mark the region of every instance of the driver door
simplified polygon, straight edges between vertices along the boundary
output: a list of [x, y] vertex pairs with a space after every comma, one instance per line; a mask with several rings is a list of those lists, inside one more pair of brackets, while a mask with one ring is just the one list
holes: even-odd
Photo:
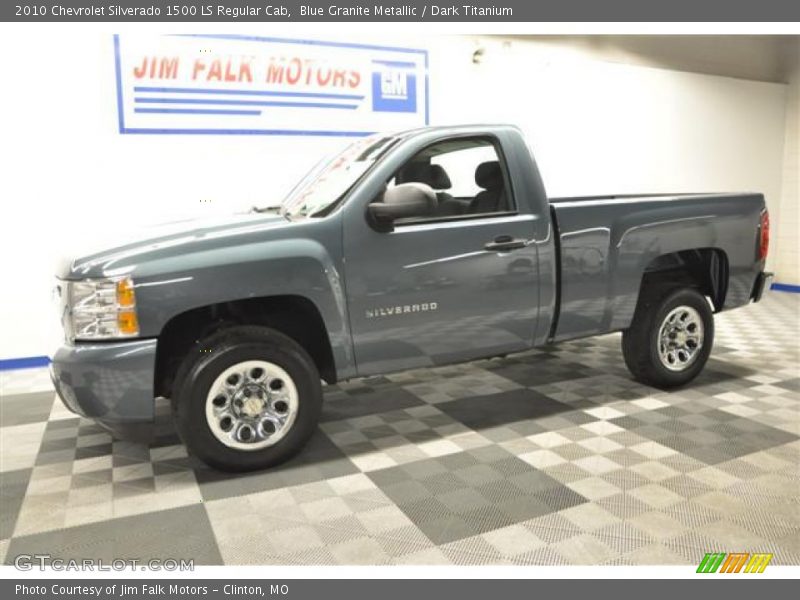
[[[434, 188], [440, 212], [397, 220], [392, 231], [381, 232], [372, 227], [364, 215], [354, 215], [346, 224], [344, 243], [346, 293], [358, 375], [366, 375], [456, 362], [530, 348], [538, 312], [536, 244], [530, 243], [534, 234], [534, 216], [518, 210], [498, 141], [490, 137], [458, 138], [438, 142], [420, 151], [391, 177], [387, 186], [415, 183]], [[454, 211], [454, 198], [464, 209]]]

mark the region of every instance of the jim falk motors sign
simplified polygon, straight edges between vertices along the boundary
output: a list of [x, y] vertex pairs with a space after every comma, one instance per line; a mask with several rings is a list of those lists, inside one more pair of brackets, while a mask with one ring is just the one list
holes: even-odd
[[342, 42], [228, 35], [171, 35], [152, 37], [116, 35], [114, 39], [119, 130], [122, 134], [235, 134], [357, 136], [379, 131], [412, 128], [428, 124], [428, 56], [426, 50]]

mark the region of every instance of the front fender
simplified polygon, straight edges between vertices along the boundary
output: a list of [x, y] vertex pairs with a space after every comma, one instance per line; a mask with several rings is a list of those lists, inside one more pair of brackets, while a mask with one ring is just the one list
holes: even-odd
[[142, 337], [156, 337], [172, 318], [187, 311], [210, 305], [252, 298], [292, 295], [305, 298], [314, 304], [325, 323], [339, 375], [346, 376], [354, 367], [344, 294], [338, 262], [322, 243], [315, 240], [291, 238], [240, 244], [223, 248], [199, 249], [173, 257], [160, 259], [137, 267], [134, 278], [141, 333]]

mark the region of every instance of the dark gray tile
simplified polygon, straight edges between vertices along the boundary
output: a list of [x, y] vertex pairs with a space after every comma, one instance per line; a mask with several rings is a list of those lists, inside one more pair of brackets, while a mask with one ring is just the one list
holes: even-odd
[[[72, 462], [76, 457], [76, 448], [69, 448], [62, 450], [58, 450], [47, 452], [39, 452], [36, 458], [35, 464], [38, 466], [49, 465], [59, 463]], [[98, 455], [90, 455], [93, 456], [100, 456]]]
[[[662, 444], [687, 456], [711, 465], [782, 445], [798, 439], [796, 435], [723, 411], [709, 408], [701, 412], [688, 410], [683, 406], [665, 407], [657, 410], [610, 420], [615, 424], [639, 435]], [[642, 423], [655, 421], [658, 425]], [[659, 419], [654, 419], [652, 415], [659, 415]]]
[[359, 472], [355, 466], [321, 431], [317, 431], [302, 451], [288, 462], [263, 471], [243, 474], [225, 473], [203, 466], [197, 466], [195, 473], [204, 500], [213, 500], [324, 480]]
[[[738, 363], [734, 365], [721, 360], [717, 359], [712, 355], [709, 359], [705, 367], [692, 383], [692, 388], [728, 384], [733, 381], [738, 386], [742, 378], [760, 373], [759, 371], [748, 366]], [[716, 346], [713, 351], [716, 353]]]
[[78, 460], [88, 458], [94, 458], [109, 455], [113, 453], [113, 446], [111, 442], [105, 442], [107, 443], [102, 443], [92, 446], [86, 446], [77, 448], [73, 450], [75, 460]]
[[93, 471], [83, 474], [74, 474], [71, 481], [70, 486], [75, 489], [98, 486], [98, 484], [105, 483], [111, 483], [113, 478], [112, 469], [100, 469], [102, 470]]
[[326, 397], [323, 403], [321, 422], [333, 421], [398, 410], [423, 405], [423, 401], [407, 390], [394, 386], [383, 385], [376, 387], [359, 388], [342, 393], [330, 394], [326, 393]]
[[581, 425], [589, 423], [597, 420], [597, 419], [586, 413], [581, 410], [574, 411], [563, 414], [563, 418], [569, 421], [575, 425]]
[[87, 419], [81, 419], [78, 434], [81, 436], [85, 436], [100, 433], [108, 433], [108, 431], [99, 425]]
[[477, 431], [527, 420], [533, 420], [571, 412], [571, 407], [529, 389], [519, 389], [490, 395], [465, 398], [439, 404], [437, 408], [452, 418]]
[[629, 490], [648, 484], [650, 480], [632, 470], [618, 469], [602, 475], [601, 478], [623, 490]]
[[[642, 424], [657, 424], [662, 423], [671, 419], [671, 417], [665, 414], [655, 411], [645, 411], [638, 413], [632, 418], [634, 421], [638, 421]], [[629, 419], [627, 416], [623, 419]]]
[[196, 565], [211, 565], [222, 564], [222, 559], [204, 505], [192, 505], [173, 509], [116, 519], [44, 533], [14, 538], [10, 543], [6, 556], [6, 564], [11, 564], [14, 557], [23, 554], [49, 554], [52, 558], [81, 560], [88, 558], [101, 559], [107, 563], [116, 558], [135, 559], [142, 561], [157, 558], [193, 559]]
[[49, 438], [46, 432], [40, 446], [39, 452], [43, 453], [54, 452], [65, 450], [74, 450], [77, 445], [77, 437], [73, 436], [69, 437], [59, 438], [54, 436]]
[[56, 431], [69, 430], [74, 430], [75, 435], [77, 435], [81, 418], [76, 416], [72, 418], [64, 418], [48, 422], [45, 431], [45, 436]]
[[0, 427], [6, 427], [47, 421], [55, 399], [54, 391], [8, 395], [3, 395], [0, 399]]
[[[409, 479], [413, 478], [418, 479], [434, 476], [440, 476], [449, 473], [448, 466], [439, 461], [422, 460], [401, 465], [397, 472], [390, 469], [383, 471], [378, 471], [389, 478], [391, 473], [397, 473], [398, 481], [400, 478]], [[459, 473], [466, 473], [469, 477], [469, 465], [462, 468]]]
[[728, 439], [718, 433], [703, 429], [691, 429], [681, 433], [680, 437], [695, 443], [697, 445], [704, 446], [722, 443]]
[[[550, 430], [534, 420], [523, 420], [508, 425], [508, 429], [517, 434], [516, 437], [525, 437], [542, 433]], [[568, 413], [572, 415], [576, 413]]]
[[548, 475], [524, 462], [496, 445], [481, 448], [372, 472], [367, 475], [408, 517], [435, 544], [447, 543], [524, 521], [585, 502], [584, 498]]
[[0, 472], [0, 540], [7, 539], [12, 536], [19, 512], [23, 502], [32, 470], [28, 469], [21, 469], [12, 471]]
[[[536, 513], [531, 518], [563, 510], [579, 504], [587, 502], [586, 498], [578, 494], [565, 486], [559, 487], [549, 487], [532, 494], [531, 510]], [[540, 510], [543, 506], [548, 510]]]
[[777, 382], [772, 385], [796, 392], [800, 392], [800, 377], [795, 378], [780, 382]]
[[559, 360], [556, 355], [540, 354], [529, 357], [513, 358], [493, 364], [487, 368], [494, 373], [525, 387], [532, 387], [551, 384], [558, 382], [600, 375], [602, 373], [578, 363]]

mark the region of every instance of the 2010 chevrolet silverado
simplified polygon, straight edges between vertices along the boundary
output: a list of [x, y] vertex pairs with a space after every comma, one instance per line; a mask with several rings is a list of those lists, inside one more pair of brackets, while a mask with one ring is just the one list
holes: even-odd
[[363, 138], [313, 169], [286, 198], [279, 210], [260, 209], [212, 223], [190, 222], [138, 241], [63, 263], [57, 276], [66, 341], [53, 356], [51, 373], [58, 394], [70, 409], [125, 435], [153, 423], [155, 397], [171, 398], [177, 430], [190, 451], [213, 467], [244, 471], [278, 464], [300, 450], [316, 427], [322, 404], [322, 384], [368, 375], [509, 354], [552, 342], [621, 331], [623, 359], [636, 379], [660, 388], [686, 384], [701, 371], [711, 352], [714, 333], [713, 313], [758, 301], [772, 278], [764, 270], [770, 226], [762, 194], [704, 194], [548, 198], [534, 160], [519, 130], [508, 125], [424, 129]]

